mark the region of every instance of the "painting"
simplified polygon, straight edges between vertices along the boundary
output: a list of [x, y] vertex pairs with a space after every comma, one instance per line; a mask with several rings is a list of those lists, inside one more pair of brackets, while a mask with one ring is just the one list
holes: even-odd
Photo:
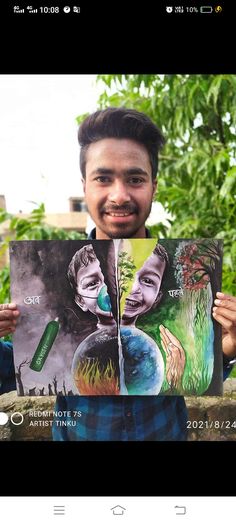
[[10, 242], [11, 300], [17, 303], [21, 314], [13, 339], [14, 358], [18, 395], [93, 395], [222, 395], [222, 354], [220, 325], [212, 318], [213, 299], [221, 287], [222, 257], [223, 246], [221, 240], [209, 239], [188, 240], [184, 239], [115, 239], [116, 240], [14, 241]]

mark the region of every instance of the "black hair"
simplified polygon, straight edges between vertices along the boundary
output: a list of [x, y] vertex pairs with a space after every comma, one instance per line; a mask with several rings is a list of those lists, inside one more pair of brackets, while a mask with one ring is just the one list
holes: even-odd
[[158, 169], [158, 152], [164, 144], [165, 140], [161, 132], [151, 119], [143, 113], [136, 110], [122, 107], [118, 108], [111, 107], [106, 109], [97, 111], [87, 117], [79, 127], [78, 136], [79, 143], [81, 147], [80, 156], [80, 167], [83, 178], [85, 179], [86, 173], [86, 154], [89, 146], [93, 143], [106, 138], [129, 139], [133, 140], [143, 145], [146, 149], [148, 153], [152, 170], [152, 179], [155, 180]]

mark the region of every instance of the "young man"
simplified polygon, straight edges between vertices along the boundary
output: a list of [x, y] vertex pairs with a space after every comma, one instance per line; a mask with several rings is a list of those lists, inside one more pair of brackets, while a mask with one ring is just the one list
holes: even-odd
[[[145, 228], [145, 222], [150, 212], [153, 198], [157, 185], [156, 177], [158, 164], [158, 152], [164, 141], [160, 131], [147, 116], [134, 110], [122, 108], [111, 108], [91, 114], [79, 128], [79, 142], [81, 146], [81, 170], [86, 201], [89, 212], [97, 227], [91, 233], [90, 238], [104, 239], [117, 238], [145, 238], [149, 234]], [[52, 437], [56, 440], [131, 440], [185, 440], [187, 433], [186, 425], [187, 415], [185, 403], [183, 397], [141, 396], [94, 397], [59, 397], [55, 408], [64, 411], [79, 410], [83, 413], [76, 427], [54, 427]], [[213, 310], [213, 316], [224, 328], [223, 345], [225, 368], [230, 369], [230, 361], [236, 356], [236, 298], [217, 292], [216, 306]], [[12, 307], [6, 310], [0, 311], [0, 335], [14, 330], [17, 316], [16, 308]], [[3, 343], [1, 349], [5, 348]]]

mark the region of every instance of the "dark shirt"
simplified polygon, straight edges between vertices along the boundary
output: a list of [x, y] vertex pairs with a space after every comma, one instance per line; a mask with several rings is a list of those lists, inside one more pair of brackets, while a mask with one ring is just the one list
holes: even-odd
[[16, 384], [14, 368], [12, 345], [10, 342], [4, 342], [0, 339], [0, 395], [11, 391], [16, 389]]

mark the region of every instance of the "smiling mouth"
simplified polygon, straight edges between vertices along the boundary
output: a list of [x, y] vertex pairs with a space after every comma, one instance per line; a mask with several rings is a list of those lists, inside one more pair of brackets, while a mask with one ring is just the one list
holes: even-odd
[[125, 304], [125, 310], [126, 308], [129, 309], [136, 308], [142, 306], [142, 303], [138, 301], [134, 300], [126, 299]]
[[114, 217], [125, 217], [135, 214], [132, 212], [105, 212], [106, 215]]

